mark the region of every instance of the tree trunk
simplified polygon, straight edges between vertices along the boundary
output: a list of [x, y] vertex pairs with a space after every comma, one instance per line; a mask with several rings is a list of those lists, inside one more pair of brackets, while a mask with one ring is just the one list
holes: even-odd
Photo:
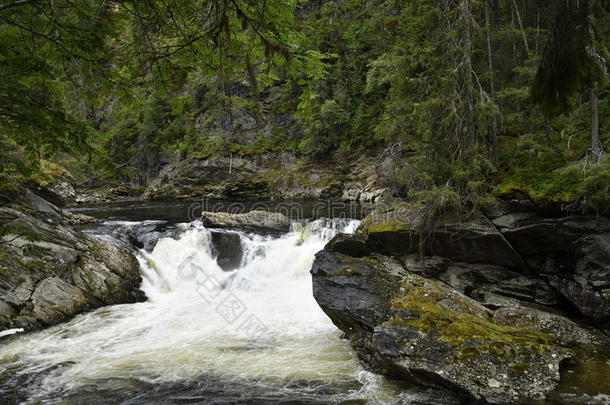
[[472, 53], [471, 22], [473, 18], [470, 8], [470, 0], [463, 0], [463, 23], [466, 23], [466, 28], [464, 40], [464, 58], [465, 80], [466, 101], [468, 108], [468, 121], [470, 137], [469, 141], [469, 147], [472, 148], [476, 144], [477, 138], [474, 116], [474, 87], [472, 73], [473, 73], [472, 60]]
[[528, 44], [526, 34], [525, 34], [520, 14], [516, 1], [517, 0], [512, 0], [513, 5], [516, 15], [519, 26], [524, 44], [526, 51], [527, 55], [529, 56], [530, 49]]
[[598, 111], [597, 101], [597, 97], [595, 92], [595, 88], [591, 88], [589, 97], [590, 105], [590, 128], [591, 150], [593, 155], [596, 160], [601, 157], [602, 149], [599, 134]]
[[548, 118], [545, 117], [545, 130], [547, 137], [549, 141], [549, 144], [563, 164], [565, 165], [566, 161], [561, 152], [557, 147], [553, 139], [550, 124]]
[[87, 185], [89, 189], [91, 189], [93, 185], [92, 163], [92, 152], [93, 151], [89, 150], [87, 162]]
[[[486, 41], [488, 58], [489, 78], [490, 94], [491, 102], [494, 102], [495, 95], [494, 78], [493, 64], [491, 40], [491, 22], [489, 6], [489, 0], [485, 0], [485, 13], [486, 35]], [[497, 131], [495, 117], [490, 117], [488, 124], [488, 139], [492, 149], [493, 160], [495, 167], [499, 166], [498, 150], [497, 145]]]

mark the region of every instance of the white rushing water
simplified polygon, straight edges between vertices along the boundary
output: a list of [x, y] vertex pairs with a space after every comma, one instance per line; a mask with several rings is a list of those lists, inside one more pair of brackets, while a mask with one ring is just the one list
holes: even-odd
[[[368, 403], [391, 403], [396, 391], [381, 378], [363, 370], [349, 344], [313, 299], [310, 269], [315, 255], [336, 232], [353, 232], [359, 222], [343, 220], [318, 220], [309, 225], [307, 232], [292, 232], [278, 238], [239, 232], [245, 253], [240, 269], [229, 273], [220, 269], [213, 256], [210, 231], [199, 223], [181, 224], [177, 238], [161, 238], [150, 253], [140, 250], [139, 257], [143, 278], [142, 289], [148, 298], [146, 302], [105, 307], [76, 317], [69, 322], [27, 335], [11, 337], [0, 343], [0, 375], [4, 389], [27, 390], [27, 401], [62, 402], [62, 398], [76, 396], [88, 387], [99, 387], [111, 381], [109, 391], [141, 389], [142, 385], [152, 387], [199, 382], [197, 391], [204, 391], [201, 381], [222, 381], [221, 396], [233, 390], [245, 398], [251, 395], [289, 399], [319, 399], [329, 403], [360, 398]], [[119, 402], [116, 397], [107, 402]]]

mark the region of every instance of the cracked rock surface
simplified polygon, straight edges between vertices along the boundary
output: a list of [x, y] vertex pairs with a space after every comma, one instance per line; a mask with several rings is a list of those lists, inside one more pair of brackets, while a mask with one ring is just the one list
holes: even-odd
[[[503, 212], [495, 216], [480, 216], [464, 221], [446, 221], [434, 225], [421, 245], [419, 217], [395, 210], [369, 215], [354, 235], [338, 235], [317, 255], [311, 271], [314, 297], [328, 316], [347, 336], [366, 369], [408, 382], [429, 387], [439, 387], [458, 394], [466, 400], [481, 400], [493, 403], [538, 400], [553, 394], [559, 385], [563, 370], [575, 362], [608, 360], [610, 303], [610, 220], [602, 217], [548, 217], [538, 212]], [[610, 392], [610, 383], [606, 382], [602, 393]]]
[[2, 235], [0, 246], [0, 330], [15, 328], [34, 329], [58, 323], [69, 319], [75, 315], [105, 305], [134, 302], [144, 299], [144, 294], [138, 289], [141, 282], [138, 260], [126, 249], [88, 236], [71, 227], [62, 210], [30, 191], [26, 190], [19, 194], [2, 195], [0, 210], [0, 228]]

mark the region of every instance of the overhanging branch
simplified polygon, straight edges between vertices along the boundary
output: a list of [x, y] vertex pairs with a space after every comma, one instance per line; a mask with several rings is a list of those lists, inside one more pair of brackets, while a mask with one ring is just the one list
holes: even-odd
[[8, 9], [29, 4], [39, 2], [44, 0], [20, 0], [12, 3], [11, 3], [0, 5], [0, 12]]

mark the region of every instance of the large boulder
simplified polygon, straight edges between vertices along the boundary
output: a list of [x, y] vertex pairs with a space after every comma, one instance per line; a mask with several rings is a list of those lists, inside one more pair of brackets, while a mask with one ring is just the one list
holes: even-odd
[[467, 399], [479, 399], [491, 402], [507, 403], [512, 401], [541, 398], [556, 388], [560, 380], [560, 369], [563, 361], [574, 356], [574, 344], [581, 344], [583, 348], [607, 343], [604, 336], [579, 325], [562, 315], [549, 313], [513, 302], [513, 307], [503, 307], [495, 311], [438, 280], [421, 276], [409, 270], [398, 260], [382, 255], [353, 257], [337, 251], [325, 250], [317, 254], [312, 270], [314, 296], [321, 307], [331, 319], [347, 336], [367, 369], [415, 384], [446, 389], [457, 393]]
[[291, 221], [288, 217], [280, 213], [257, 210], [239, 214], [223, 212], [214, 212], [206, 211], [202, 212], [201, 216], [203, 224], [208, 227], [221, 228], [232, 228], [252, 230], [267, 232], [286, 232], [290, 229]]
[[442, 259], [440, 264], [433, 260], [423, 271], [441, 279], [461, 291], [479, 300], [498, 294], [563, 309], [577, 309], [575, 315], [588, 317], [601, 328], [610, 333], [610, 219], [602, 217], [548, 217], [536, 212], [506, 212], [494, 217], [478, 216], [464, 221], [439, 219], [425, 227], [413, 212], [395, 210], [388, 212], [374, 214], [364, 220], [359, 232], [366, 247], [371, 251], [399, 258], [407, 262], [421, 254]]
[[[312, 270], [314, 296], [323, 310], [347, 336], [366, 369], [420, 385], [444, 388], [468, 399], [505, 403], [543, 398], [553, 392], [571, 365], [608, 360], [608, 294], [610, 263], [610, 221], [604, 218], [590, 217], [554, 218], [532, 211], [502, 213], [495, 216], [478, 216], [465, 221], [436, 219], [425, 223], [411, 211], [393, 211], [373, 214], [365, 219], [355, 235], [337, 235], [316, 257]], [[610, 383], [602, 391], [610, 394]]]
[[576, 216], [560, 218], [547, 218], [535, 213], [509, 213], [492, 220], [509, 243], [528, 264], [528, 268], [541, 279], [546, 281], [560, 295], [583, 315], [592, 320], [601, 328], [610, 332], [610, 219], [603, 217], [588, 217]]
[[57, 323], [66, 320], [79, 313], [105, 305], [132, 302], [144, 299], [144, 294], [138, 289], [141, 282], [138, 261], [128, 250], [93, 238], [71, 228], [65, 221], [61, 210], [34, 194], [27, 191], [19, 195], [15, 195], [11, 203], [0, 207], [0, 229], [2, 236], [0, 243], [0, 329], [17, 328], [32, 329]]

